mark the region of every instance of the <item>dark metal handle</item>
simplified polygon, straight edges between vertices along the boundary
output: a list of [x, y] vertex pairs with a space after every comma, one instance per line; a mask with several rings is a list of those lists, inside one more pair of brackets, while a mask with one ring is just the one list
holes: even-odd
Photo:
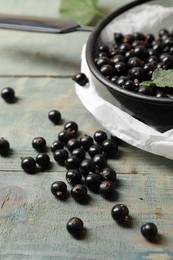
[[0, 14], [0, 28], [3, 29], [19, 30], [24, 31], [32, 32], [51, 33], [67, 33], [77, 31], [92, 31], [93, 27], [85, 26], [81, 26], [74, 22], [74, 21], [62, 19], [45, 17], [25, 16], [16, 15]]

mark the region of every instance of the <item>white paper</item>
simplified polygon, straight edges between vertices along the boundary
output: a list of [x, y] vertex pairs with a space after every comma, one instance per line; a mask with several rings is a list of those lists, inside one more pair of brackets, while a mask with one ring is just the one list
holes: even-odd
[[[91, 73], [89, 69], [86, 61], [85, 52], [85, 45], [82, 50], [81, 63], [81, 72], [85, 73], [89, 80], [89, 82], [84, 88], [75, 83], [76, 92], [80, 99], [83, 104], [90, 112], [101, 124], [104, 127], [112, 134], [123, 140], [128, 143], [134, 146], [154, 154], [160, 155], [173, 160], [173, 129], [166, 132], [162, 133], [145, 124], [134, 118], [127, 113], [121, 110], [119, 104], [106, 89], [105, 87], [101, 86], [101, 83], [96, 80]], [[163, 20], [167, 19], [168, 11], [172, 18], [173, 11], [173, 7], [171, 11], [170, 8], [164, 8], [165, 12], [164, 14], [163, 7], [159, 8], [161, 9], [157, 9], [160, 13], [161, 17], [158, 17], [159, 21], [163, 18]], [[111, 27], [109, 23], [109, 30], [106, 28], [102, 35], [107, 35], [108, 37], [108, 32]], [[158, 22], [156, 18], [154, 18], [153, 26]], [[148, 14], [143, 12], [143, 18]], [[142, 27], [142, 21], [141, 25], [140, 32]], [[150, 11], [146, 9], [146, 12]], [[155, 13], [154, 17], [157, 15]], [[153, 15], [151, 10], [151, 14]], [[161, 27], [163, 28], [163, 24]], [[115, 20], [114, 25], [115, 27]]]

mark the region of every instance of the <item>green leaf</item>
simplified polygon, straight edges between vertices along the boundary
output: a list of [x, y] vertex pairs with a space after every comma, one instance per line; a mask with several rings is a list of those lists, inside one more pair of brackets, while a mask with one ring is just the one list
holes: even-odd
[[97, 12], [96, 8], [98, 1], [99, 0], [61, 0], [60, 8], [59, 10], [61, 15], [66, 18], [74, 20], [74, 21], [80, 25], [88, 25], [95, 17]]
[[144, 86], [148, 85], [146, 86], [152, 86], [165, 87], [170, 86], [168, 87], [173, 87], [173, 71], [172, 69], [166, 70], [160, 69], [162, 68], [157, 68], [157, 69], [153, 71], [152, 76], [152, 77], [151, 81], [145, 81], [140, 83], [140, 85]]

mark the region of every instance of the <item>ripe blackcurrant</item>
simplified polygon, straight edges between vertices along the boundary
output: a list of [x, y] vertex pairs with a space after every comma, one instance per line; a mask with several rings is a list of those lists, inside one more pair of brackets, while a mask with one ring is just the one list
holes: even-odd
[[32, 147], [38, 151], [44, 151], [46, 147], [46, 140], [42, 137], [35, 137], [32, 141]]
[[73, 155], [72, 155], [68, 157], [65, 162], [65, 166], [67, 170], [74, 169], [78, 169], [79, 168], [80, 160], [77, 156]]
[[82, 176], [79, 170], [77, 169], [70, 169], [72, 170], [68, 170], [66, 173], [66, 179], [69, 184], [74, 185], [79, 184], [81, 182]]
[[106, 158], [104, 154], [97, 154], [92, 158], [94, 165], [94, 167], [96, 171], [99, 171], [106, 167], [107, 162]]
[[109, 139], [105, 140], [102, 144], [102, 146], [101, 146], [104, 153], [108, 156], [113, 156], [117, 154], [118, 150], [118, 146], [117, 142], [116, 142], [111, 139]]
[[64, 128], [64, 130], [69, 130], [67, 131], [72, 132], [77, 133], [78, 129], [78, 126], [76, 122], [72, 121], [67, 121], [69, 122], [65, 123]]
[[87, 189], [85, 185], [81, 184], [76, 184], [76, 185], [72, 187], [71, 192], [71, 196], [77, 201], [81, 202], [86, 199], [87, 195]]
[[105, 181], [101, 182], [101, 183], [99, 187], [99, 192], [104, 198], [108, 199], [112, 199], [114, 197], [115, 193], [115, 186], [114, 182], [110, 181]]
[[73, 150], [81, 147], [81, 145], [80, 141], [76, 138], [73, 138], [69, 139], [66, 145], [68, 150], [72, 152]]
[[105, 132], [101, 130], [98, 130], [94, 133], [93, 137], [95, 141], [99, 144], [100, 144], [107, 139], [107, 135], [106, 132]]
[[50, 158], [48, 154], [44, 153], [39, 153], [36, 157], [36, 163], [42, 168], [48, 168], [50, 164]]
[[99, 187], [101, 182], [100, 177], [100, 175], [96, 173], [90, 173], [86, 176], [85, 181], [85, 183], [88, 188], [92, 191], [94, 192], [98, 192]]
[[71, 154], [77, 156], [80, 160], [80, 161], [84, 160], [85, 156], [85, 150], [81, 147], [79, 148], [77, 148], [73, 150]]
[[21, 166], [24, 171], [31, 174], [34, 174], [36, 169], [36, 162], [34, 158], [32, 157], [23, 157], [25, 158], [21, 158]]
[[102, 170], [100, 173], [101, 181], [110, 181], [115, 182], [116, 178], [116, 174], [115, 170], [114, 170], [111, 168], [108, 167], [103, 169]]
[[88, 150], [91, 145], [93, 145], [93, 138], [90, 136], [86, 134], [84, 134], [80, 139], [81, 146], [86, 150]]
[[66, 228], [69, 233], [74, 236], [76, 236], [82, 233], [84, 224], [83, 225], [83, 221], [79, 218], [75, 217], [73, 217], [69, 219], [66, 225]]
[[56, 140], [51, 144], [50, 148], [52, 152], [55, 152], [56, 150], [63, 149], [64, 148], [64, 144], [58, 140]]
[[7, 154], [10, 148], [10, 144], [9, 144], [8, 140], [4, 139], [5, 138], [0, 138], [0, 154], [3, 154], [1, 155], [6, 154]]
[[64, 166], [65, 164], [65, 162], [68, 157], [68, 151], [64, 149], [60, 149], [55, 151], [53, 157], [54, 155], [54, 160], [58, 162], [60, 164], [58, 165]]
[[158, 232], [157, 226], [153, 223], [149, 222], [147, 223], [142, 225], [141, 228], [141, 233], [145, 238], [149, 240], [153, 240], [156, 236]]
[[51, 110], [50, 112], [49, 110], [48, 116], [49, 120], [53, 122], [55, 124], [59, 124], [59, 123], [61, 119], [61, 113], [57, 110]]
[[100, 146], [96, 144], [93, 144], [93, 145], [89, 147], [88, 152], [88, 154], [92, 157], [93, 157], [98, 154], [101, 154], [102, 152], [102, 150]]
[[61, 143], [66, 144], [68, 141], [69, 140], [75, 136], [75, 132], [73, 131], [65, 130], [63, 130], [59, 132], [58, 135], [58, 139]]
[[112, 218], [116, 221], [120, 223], [125, 221], [129, 216], [129, 210], [127, 206], [123, 204], [116, 204], [118, 205], [113, 206], [111, 212]]
[[55, 182], [51, 184], [51, 191], [54, 196], [58, 198], [63, 198], [66, 194], [67, 190], [67, 186], [65, 182], [61, 181], [55, 181]]
[[75, 82], [81, 86], [85, 86], [88, 82], [88, 80], [87, 76], [83, 73], [79, 73], [75, 75], [71, 78], [75, 81]]
[[93, 162], [92, 159], [85, 158], [81, 163], [80, 162], [79, 169], [80, 171], [83, 176], [86, 176], [90, 173], [88, 172], [93, 172], [95, 171], [95, 167]]
[[15, 93], [14, 89], [13, 89], [10, 87], [6, 87], [2, 89], [1, 92], [1, 96], [6, 102], [11, 103], [15, 101]]

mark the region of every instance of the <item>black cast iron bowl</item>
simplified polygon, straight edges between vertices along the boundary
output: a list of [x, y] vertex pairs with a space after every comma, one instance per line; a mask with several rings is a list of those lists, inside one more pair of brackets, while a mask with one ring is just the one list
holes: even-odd
[[[112, 82], [100, 73], [94, 62], [95, 52], [96, 54], [98, 44], [102, 43], [101, 42], [100, 36], [105, 27], [114, 19], [130, 9], [131, 10], [135, 7], [139, 5], [143, 4], [147, 2], [153, 2], [148, 0], [137, 0], [128, 4], [117, 10], [112, 13], [97, 26], [91, 34], [87, 42], [86, 51], [86, 58], [88, 66], [92, 74], [97, 81], [99, 81], [100, 86], [104, 86], [121, 105], [121, 109], [148, 125], [153, 127], [159, 131], [164, 132], [172, 128], [173, 128], [173, 98], [160, 98], [152, 96], [148, 96], [134, 92], [130, 91], [124, 89]], [[160, 29], [162, 29], [164, 25], [160, 24]], [[117, 27], [114, 32], [119, 31]], [[154, 2], [160, 2], [155, 0]]]

